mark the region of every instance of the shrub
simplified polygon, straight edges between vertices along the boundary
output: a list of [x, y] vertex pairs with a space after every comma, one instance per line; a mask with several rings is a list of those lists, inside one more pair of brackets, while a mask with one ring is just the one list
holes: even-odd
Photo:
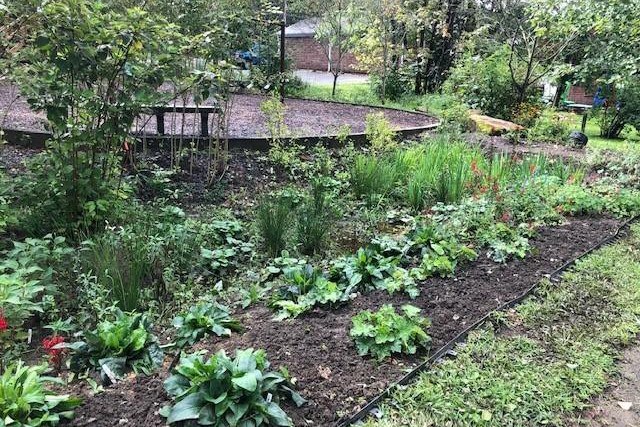
[[475, 55], [473, 51], [466, 52], [457, 63], [443, 87], [444, 92], [456, 95], [471, 108], [480, 110], [487, 115], [503, 119], [509, 120], [516, 106], [517, 100], [512, 87], [512, 81], [508, 65], [510, 50], [508, 46], [504, 46], [485, 58]]
[[535, 121], [532, 127], [527, 130], [527, 138], [534, 141], [562, 143], [566, 141], [572, 129], [571, 117], [565, 113], [560, 113], [551, 109], [545, 109], [542, 113]]
[[365, 311], [360, 313], [352, 318], [352, 327], [349, 335], [354, 339], [359, 355], [372, 355], [380, 361], [388, 357], [393, 353], [399, 353], [414, 354], [420, 348], [428, 348], [431, 339], [425, 330], [429, 328], [430, 320], [418, 316], [421, 310], [411, 305], [402, 305], [402, 314], [397, 314], [392, 305], [383, 305], [377, 312]]
[[614, 103], [610, 101], [602, 107], [596, 110], [596, 115], [599, 123], [601, 136], [609, 138], [618, 138], [627, 124], [640, 130], [640, 78], [633, 76], [626, 79], [617, 89]]
[[379, 98], [383, 100], [390, 100], [395, 101], [410, 93], [413, 85], [411, 74], [401, 70], [393, 69], [386, 74], [386, 79], [376, 73], [371, 73], [369, 76], [370, 85], [373, 92]]
[[22, 362], [18, 362], [14, 365], [9, 365], [0, 377], [0, 425], [9, 427], [32, 426], [57, 426], [62, 419], [73, 419], [73, 409], [81, 403], [80, 399], [64, 395], [58, 395], [46, 388], [46, 383], [54, 380], [51, 378], [42, 376], [46, 369], [47, 365], [27, 367]]
[[443, 109], [440, 113], [441, 125], [438, 129], [441, 132], [464, 132], [473, 131], [475, 128], [475, 123], [470, 117], [470, 109], [464, 104], [458, 102]]
[[393, 150], [397, 145], [396, 136], [395, 132], [391, 127], [391, 125], [382, 112], [377, 113], [368, 113], [365, 119], [365, 133], [373, 151], [377, 153], [380, 153]]
[[149, 374], [163, 363], [163, 353], [151, 331], [151, 325], [147, 317], [142, 314], [125, 314], [117, 310], [114, 321], [103, 321], [96, 326], [95, 331], [84, 331], [84, 340], [73, 344], [69, 347], [74, 351], [71, 360], [71, 370], [79, 372], [89, 369], [95, 369], [100, 370], [101, 378], [104, 384], [110, 384], [114, 378], [120, 378], [126, 373], [132, 370], [136, 373]]
[[258, 207], [256, 217], [256, 221], [258, 229], [268, 253], [273, 257], [278, 256], [285, 247], [286, 243], [286, 236], [291, 220], [291, 214], [293, 207], [291, 199], [283, 195], [265, 198]]
[[284, 396], [290, 398], [300, 407], [305, 401], [294, 391], [286, 376], [281, 373], [268, 371], [270, 365], [263, 350], [248, 349], [237, 352], [235, 359], [230, 359], [222, 350], [205, 361], [203, 356], [196, 354], [183, 357], [171, 376], [164, 383], [165, 389], [175, 402], [172, 406], [166, 406], [160, 411], [170, 425], [188, 422], [198, 425], [213, 425], [222, 427], [245, 426], [293, 426], [292, 422], [279, 405]]
[[176, 345], [180, 348], [194, 344], [202, 339], [207, 335], [215, 335], [219, 337], [226, 336], [230, 336], [232, 331], [241, 331], [242, 327], [240, 323], [232, 318], [227, 307], [216, 302], [205, 302], [192, 307], [183, 315], [175, 317], [173, 321], [173, 326], [177, 329], [176, 336]]

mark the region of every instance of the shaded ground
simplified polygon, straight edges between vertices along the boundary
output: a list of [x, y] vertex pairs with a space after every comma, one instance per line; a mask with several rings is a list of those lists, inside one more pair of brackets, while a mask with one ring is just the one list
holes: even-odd
[[[326, 102], [295, 99], [285, 99], [285, 123], [289, 131], [288, 136], [299, 137], [336, 135], [342, 126], [348, 126], [351, 133], [363, 133], [365, 129], [365, 119], [368, 114], [382, 112], [394, 129], [401, 129], [426, 126], [438, 121], [432, 117], [421, 114], [387, 109]], [[260, 95], [236, 94], [233, 98], [228, 129], [230, 138], [268, 137], [265, 115], [260, 111], [260, 105], [267, 98]], [[19, 97], [16, 87], [0, 83], [0, 126], [12, 129], [44, 131], [46, 122], [44, 114], [32, 112], [27, 103]], [[193, 114], [165, 114], [165, 133], [170, 134], [200, 134], [200, 116]], [[142, 117], [135, 126], [136, 131], [143, 129], [147, 132], [156, 133], [156, 123], [154, 118]], [[209, 119], [209, 130], [216, 129], [216, 118], [212, 114]], [[183, 103], [181, 101], [176, 104], [176, 112]]]
[[531, 153], [536, 154], [540, 153], [555, 157], [559, 157], [567, 159], [583, 160], [586, 154], [585, 149], [578, 149], [563, 145], [546, 143], [528, 143], [513, 144], [505, 136], [489, 136], [478, 133], [471, 133], [466, 135], [466, 139], [470, 142], [479, 144], [489, 149], [500, 152], [521, 154], [522, 153]]
[[[411, 357], [395, 357], [381, 364], [358, 356], [349, 335], [352, 316], [364, 309], [376, 309], [388, 301], [396, 306], [408, 303], [421, 307], [433, 323], [429, 333], [433, 340], [432, 350], [436, 350], [467, 326], [505, 302], [513, 298], [567, 261], [577, 256], [613, 232], [619, 222], [611, 219], [573, 219], [561, 226], [543, 228], [532, 242], [535, 248], [532, 254], [523, 260], [517, 260], [504, 264], [496, 264], [483, 255], [476, 261], [462, 268], [454, 279], [431, 279], [421, 284], [421, 295], [413, 301], [402, 295], [390, 296], [383, 292], [375, 292], [361, 296], [345, 307], [335, 310], [315, 310], [308, 315], [293, 321], [272, 322], [272, 313], [260, 305], [238, 314], [246, 328], [245, 332], [222, 341], [214, 339], [201, 343], [198, 347], [210, 351], [252, 347], [265, 349], [274, 367], [285, 366], [297, 380], [299, 392], [310, 402], [302, 408], [285, 407], [297, 426], [331, 426], [341, 418], [359, 409], [363, 404], [402, 376], [405, 371], [420, 362], [427, 354]], [[158, 375], [122, 383], [106, 392], [86, 400], [72, 425], [112, 426], [116, 424], [154, 426], [165, 425], [156, 411], [167, 399], [160, 385], [167, 372]]]
[[624, 351], [621, 361], [618, 363], [619, 375], [607, 392], [592, 402], [593, 407], [582, 414], [572, 425], [576, 427], [581, 426], [595, 427], [599, 426], [622, 427], [640, 427], [640, 346], [636, 345]]

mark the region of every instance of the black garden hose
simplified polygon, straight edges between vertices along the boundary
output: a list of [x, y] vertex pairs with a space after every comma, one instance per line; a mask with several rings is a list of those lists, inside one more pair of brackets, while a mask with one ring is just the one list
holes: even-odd
[[[448, 342], [426, 360], [399, 380], [370, 401], [359, 411], [348, 419], [338, 423], [336, 427], [347, 427], [360, 421], [377, 409], [382, 400], [388, 397], [400, 386], [406, 385], [415, 377], [420, 373], [428, 369], [436, 362], [451, 352], [456, 345], [466, 340], [469, 333], [488, 320], [495, 312], [505, 310], [517, 305], [537, 289], [541, 282], [538, 281], [517, 297], [507, 302], [484, 316], [461, 332], [454, 338]], [[577, 257], [569, 261], [548, 275], [548, 279], [552, 281], [557, 281], [560, 275], [582, 258], [620, 238], [621, 232], [640, 218], [640, 216], [634, 216], [626, 221], [618, 227], [614, 234], [607, 237]]]

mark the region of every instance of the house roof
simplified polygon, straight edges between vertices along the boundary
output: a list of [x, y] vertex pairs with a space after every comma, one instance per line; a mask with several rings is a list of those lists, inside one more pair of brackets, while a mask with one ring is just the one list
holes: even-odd
[[303, 38], [306, 37], [314, 37], [318, 23], [318, 18], [310, 18], [298, 22], [289, 26], [285, 27], [285, 37]]

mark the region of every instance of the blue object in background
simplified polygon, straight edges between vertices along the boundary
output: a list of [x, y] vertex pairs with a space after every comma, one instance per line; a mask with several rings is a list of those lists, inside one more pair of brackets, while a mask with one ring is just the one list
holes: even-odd
[[596, 91], [593, 101], [593, 106], [597, 108], [598, 107], [602, 107], [607, 102], [607, 98], [603, 95], [603, 90], [601, 86], [599, 86]]

